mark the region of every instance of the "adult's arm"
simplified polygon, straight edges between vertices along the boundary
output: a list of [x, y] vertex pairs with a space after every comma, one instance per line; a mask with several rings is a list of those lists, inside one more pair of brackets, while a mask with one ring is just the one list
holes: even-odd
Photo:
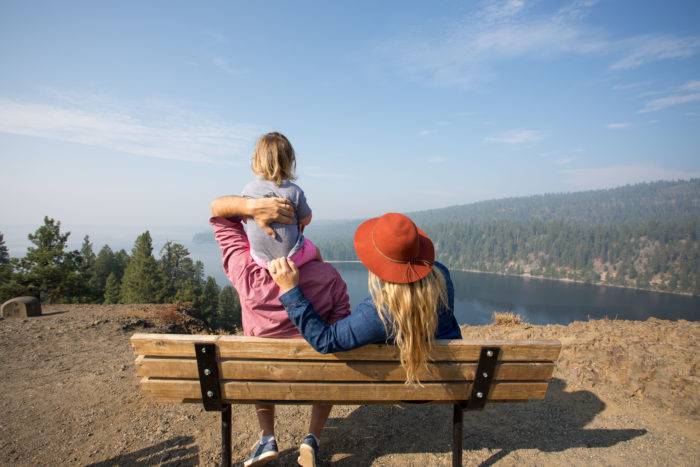
[[211, 211], [212, 215], [210, 222], [214, 232], [215, 239], [221, 250], [223, 267], [227, 275], [235, 286], [244, 272], [247, 265], [251, 260], [249, 252], [249, 242], [240, 219], [247, 217], [253, 217], [258, 224], [268, 227], [270, 222], [288, 222], [290, 212], [287, 200], [275, 198], [253, 199], [236, 196], [224, 196], [214, 200], [211, 204]]
[[374, 307], [366, 303], [360, 303], [352, 314], [331, 324], [326, 323], [320, 316], [298, 286], [298, 271], [294, 263], [283, 257], [270, 263], [269, 270], [273, 278], [280, 288], [281, 292], [280, 301], [287, 311], [289, 317], [309, 344], [320, 353], [331, 353], [350, 350], [371, 343], [377, 343], [386, 341], [386, 331]]
[[294, 207], [290, 201], [284, 198], [259, 198], [255, 199], [238, 196], [222, 196], [213, 200], [211, 204], [211, 213], [212, 217], [232, 218], [232, 217], [243, 218], [253, 218], [256, 223], [269, 235], [274, 236], [274, 232], [270, 226], [271, 223], [275, 222], [287, 224], [293, 224], [295, 221], [295, 214]]

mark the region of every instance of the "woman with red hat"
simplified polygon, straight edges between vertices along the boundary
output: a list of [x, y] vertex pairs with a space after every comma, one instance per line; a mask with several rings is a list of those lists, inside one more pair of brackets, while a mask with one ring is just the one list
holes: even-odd
[[355, 234], [354, 243], [358, 257], [369, 270], [369, 286], [370, 296], [357, 306], [352, 314], [332, 324], [326, 323], [318, 314], [298, 286], [299, 274], [293, 263], [283, 258], [273, 260], [269, 266], [269, 271], [282, 292], [280, 299], [292, 321], [307, 341], [320, 353], [330, 353], [345, 351], [371, 343], [394, 342], [399, 349], [401, 363], [405, 370], [407, 383], [418, 383], [426, 370], [433, 339], [461, 339], [461, 332], [453, 312], [454, 290], [448, 269], [436, 261], [433, 243], [428, 236], [403, 214], [388, 213], [380, 217], [368, 220], [359, 226]]

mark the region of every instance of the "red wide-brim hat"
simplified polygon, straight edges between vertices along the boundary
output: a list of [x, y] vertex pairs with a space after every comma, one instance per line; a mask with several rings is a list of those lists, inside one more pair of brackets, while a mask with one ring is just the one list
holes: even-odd
[[384, 281], [395, 283], [409, 283], [418, 281], [428, 275], [432, 269], [435, 257], [435, 252], [433, 243], [423, 230], [419, 229], [407, 216], [397, 213], [387, 213], [382, 216], [365, 221], [357, 228], [354, 239], [355, 250], [360, 261], [373, 273]]

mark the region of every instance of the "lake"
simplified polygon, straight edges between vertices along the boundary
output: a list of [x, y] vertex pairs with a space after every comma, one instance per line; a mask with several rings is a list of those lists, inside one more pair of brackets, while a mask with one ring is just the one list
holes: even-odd
[[[451, 274], [455, 288], [455, 313], [459, 322], [465, 324], [482, 324], [491, 322], [492, 311], [510, 311], [520, 314], [525, 321], [535, 324], [567, 324], [571, 322], [605, 318], [615, 319], [644, 320], [650, 317], [673, 320], [681, 319], [696, 321], [700, 319], [700, 297], [646, 291], [613, 287], [572, 283], [550, 280], [457, 271], [452, 270]], [[351, 302], [353, 306], [367, 296], [367, 271], [361, 263], [333, 263], [347, 283]], [[193, 257], [204, 261], [207, 274], [213, 275], [221, 285], [229, 284], [221, 269], [218, 248], [210, 244], [189, 244]]]

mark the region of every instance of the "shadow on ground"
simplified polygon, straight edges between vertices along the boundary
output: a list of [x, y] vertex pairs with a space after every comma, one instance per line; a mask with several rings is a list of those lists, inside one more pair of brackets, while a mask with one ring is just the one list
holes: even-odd
[[66, 310], [56, 310], [58, 311], [46, 312], [41, 312], [43, 313], [36, 318], [48, 317], [63, 314], [69, 312]]
[[[482, 467], [492, 465], [512, 452], [522, 449], [534, 449], [545, 452], [557, 452], [572, 448], [583, 447], [597, 448], [610, 447], [646, 434], [646, 429], [585, 429], [586, 425], [605, 409], [605, 403], [591, 391], [564, 392], [566, 382], [555, 378], [550, 384], [546, 400], [519, 404], [490, 404], [482, 411], [464, 412], [464, 461], [469, 462], [469, 452], [487, 448], [495, 453], [481, 463]], [[334, 454], [341, 459], [329, 464], [337, 466], [369, 465], [376, 459], [385, 455], [406, 453], [437, 454], [451, 453], [452, 447], [452, 405], [421, 404], [400, 406], [367, 405], [359, 407], [346, 417], [330, 419], [326, 427], [320, 455], [320, 460], [329, 460]], [[90, 465], [94, 467], [122, 466], [187, 465], [199, 464], [197, 447], [192, 436], [179, 436], [140, 450]], [[297, 449], [288, 449], [281, 452], [277, 465], [296, 465]]]
[[198, 460], [199, 450], [193, 437], [189, 436], [177, 436], [149, 447], [125, 454], [103, 461], [97, 463], [89, 464], [88, 467], [138, 466], [175, 466], [198, 465], [200, 460]]
[[[550, 384], [547, 400], [520, 404], [490, 404], [482, 411], [464, 412], [464, 460], [468, 462], [469, 452], [487, 448], [496, 452], [480, 465], [491, 465], [518, 449], [535, 449], [545, 452], [556, 452], [578, 447], [610, 447], [646, 434], [646, 429], [586, 429], [585, 427], [594, 417], [605, 409], [605, 403], [591, 391], [564, 392], [565, 382], [555, 378]], [[343, 457], [332, 464], [339, 466], [370, 465], [376, 458], [393, 453], [450, 453], [452, 436], [452, 405], [425, 405], [397, 406], [361, 406], [345, 418], [328, 420], [320, 455], [321, 459], [330, 459], [333, 454]], [[283, 453], [280, 460], [282, 465], [294, 465], [296, 452], [290, 450]]]

